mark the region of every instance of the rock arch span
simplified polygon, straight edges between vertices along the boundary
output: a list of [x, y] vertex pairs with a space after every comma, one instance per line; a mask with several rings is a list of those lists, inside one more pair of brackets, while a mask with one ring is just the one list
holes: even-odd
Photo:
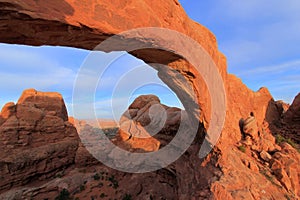
[[[216, 199], [222, 199], [232, 197], [233, 193], [229, 186], [236, 185], [237, 181], [233, 180], [226, 182], [226, 177], [230, 177], [232, 173], [238, 172], [240, 165], [236, 166], [232, 161], [239, 158], [232, 146], [240, 140], [239, 120], [248, 115], [251, 110], [255, 113], [258, 123], [262, 124], [267, 112], [272, 107], [273, 99], [268, 90], [262, 87], [257, 93], [250, 90], [235, 76], [227, 73], [226, 58], [218, 49], [215, 36], [205, 27], [189, 19], [177, 0], [167, 0], [156, 3], [150, 0], [131, 0], [127, 1], [109, 0], [54, 0], [50, 1], [32, 0], [0, 0], [0, 42], [13, 44], [67, 46], [92, 50], [97, 45], [109, 37], [130, 29], [146, 27], [162, 27], [180, 32], [195, 40], [206, 50], [217, 66], [225, 85], [227, 100], [226, 120], [220, 139], [213, 153], [207, 162], [201, 163], [202, 170], [208, 169], [207, 164], [222, 169], [220, 181], [211, 182], [210, 190], [215, 192]], [[192, 65], [176, 54], [165, 51], [149, 49], [143, 49], [138, 51], [128, 52], [147, 63], [159, 63], [164, 64], [183, 75], [195, 91], [197, 104], [201, 108], [200, 122], [207, 128], [211, 115], [211, 104], [208, 90], [203, 80]], [[178, 181], [180, 186], [177, 193], [181, 195], [182, 199], [186, 199], [184, 195], [199, 188], [203, 174], [193, 169], [200, 166], [199, 162], [192, 156], [188, 158], [182, 160], [192, 163], [187, 170], [182, 169], [182, 162], [177, 162], [179, 171], [182, 175]], [[159, 69], [159, 75], [179, 96], [181, 100], [186, 96], [182, 95], [187, 93], [179, 82], [174, 82], [175, 78], [169, 79], [171, 71]], [[243, 190], [244, 185], [262, 187], [257, 183], [249, 182], [243, 184]], [[188, 186], [184, 180], [191, 180], [196, 177], [197, 181]], [[122, 39], [128, 42], [127, 37]], [[148, 42], [142, 40], [138, 42]]]
[[[123, 2], [119, 1], [104, 0], [102, 1], [94, 0], [78, 1], [80, 0], [42, 1], [29, 0], [25, 2], [20, 0], [0, 0], [0, 43], [21, 44], [37, 46], [42, 45], [67, 46], [92, 50], [101, 42], [109, 37], [130, 29], [145, 27], [159, 27], [166, 28], [177, 31], [186, 35], [199, 43], [207, 52], [215, 63], [225, 84], [225, 88], [227, 95], [227, 109], [225, 125], [222, 133], [227, 132], [238, 131], [238, 127], [231, 125], [247, 114], [251, 111], [255, 111], [259, 123], [264, 120], [268, 104], [272, 97], [266, 89], [262, 89], [257, 92], [250, 91], [239, 79], [232, 75], [227, 74], [226, 57], [218, 50], [216, 38], [208, 29], [189, 18], [184, 11], [177, 0], [173, 0], [163, 1], [157, 4], [150, 0], [130, 1]], [[208, 90], [200, 74], [199, 75], [193, 66], [181, 57], [171, 52], [154, 49], [142, 49], [129, 53], [140, 59], [144, 60], [147, 63], [159, 63], [167, 65], [184, 76], [194, 90], [197, 98], [196, 102], [199, 106], [201, 110], [200, 115], [200, 121], [206, 128], [211, 117], [211, 103]], [[188, 96], [182, 84], [173, 78], [169, 80], [171, 70], [159, 70], [159, 77], [171, 88], [172, 88], [181, 100]], [[131, 38], [122, 38], [125, 43], [134, 42]], [[237, 140], [234, 134], [227, 142], [231, 143]], [[144, 39], [137, 42], [148, 43]], [[163, 44], [156, 43], [156, 45], [163, 46]], [[248, 99], [245, 103], [244, 99]]]

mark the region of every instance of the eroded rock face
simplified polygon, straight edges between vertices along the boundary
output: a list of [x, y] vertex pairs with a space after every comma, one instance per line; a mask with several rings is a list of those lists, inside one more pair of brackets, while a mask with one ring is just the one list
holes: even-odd
[[[269, 102], [273, 99], [266, 89], [262, 89], [256, 92], [251, 91], [235, 76], [227, 74], [226, 68], [226, 58], [218, 51], [216, 39], [210, 31], [201, 25], [189, 19], [178, 2], [173, 0], [164, 1], [156, 4], [148, 0], [123, 2], [119, 1], [112, 2], [107, 0], [98, 2], [74, 1], [61, 1], [43, 2], [31, 0], [25, 2], [20, 0], [12, 2], [7, 0], [0, 5], [1, 14], [1, 42], [35, 45], [57, 45], [78, 47], [86, 49], [92, 49], [101, 42], [111, 36], [127, 30], [142, 27], [162, 27], [177, 31], [190, 37], [201, 45], [207, 52], [215, 63], [224, 82], [225, 90], [227, 94], [227, 114], [223, 133], [225, 140], [221, 146], [231, 145], [239, 141], [239, 128], [235, 125], [251, 111], [255, 112], [259, 125], [264, 121]], [[114, 45], [109, 45], [112, 49], [103, 49], [104, 51], [123, 50], [130, 45], [142, 44], [146, 45], [150, 44], [155, 48], [133, 51], [129, 53], [149, 63], [159, 63], [167, 65], [167, 68], [151, 65], [158, 70], [158, 75], [178, 96], [189, 113], [193, 113], [198, 104], [200, 108], [200, 116], [196, 116], [206, 128], [208, 128], [211, 116], [211, 105], [210, 94], [201, 74], [189, 63], [181, 57], [167, 51], [163, 51], [156, 49], [165, 45], [164, 39], [170, 38], [170, 34], [163, 38], [152, 37], [148, 38], [142, 38], [138, 36], [125, 36], [116, 41], [119, 49], [113, 49]], [[196, 100], [190, 96], [192, 89], [195, 93]], [[178, 73], [183, 76], [185, 81], [179, 78]], [[234, 133], [229, 140], [228, 133]], [[62, 8], [59, 13], [57, 7]]]
[[[20, 43], [32, 45], [42, 45], [46, 44], [51, 45], [72, 46], [87, 49], [93, 49], [101, 42], [111, 36], [130, 29], [145, 27], [161, 27], [171, 29], [187, 35], [202, 45], [216, 63], [222, 77], [226, 80], [226, 58], [218, 51], [215, 36], [203, 26], [189, 19], [177, 0], [169, 0], [154, 4], [151, 0], [121, 2], [117, 1], [112, 2], [107, 0], [94, 2], [86, 1], [55, 1], [49, 3], [31, 0], [27, 1], [13, 1], [7, 0], [0, 3], [1, 14], [1, 34], [0, 41], [6, 43]], [[150, 38], [146, 39], [135, 36], [123, 37], [117, 41], [118, 45], [110, 44], [108, 48], [102, 51], [125, 50], [130, 42], [131, 46], [138, 44], [148, 44], [154, 49], [143, 49], [130, 52], [133, 55], [143, 60], [148, 63], [159, 63], [168, 65], [172, 68], [179, 71], [188, 81], [191, 81], [191, 86], [188, 90], [194, 88], [198, 100], [193, 99], [189, 99], [189, 91], [178, 93], [179, 97], [187, 102], [195, 101], [201, 105], [201, 121], [208, 123], [210, 118], [210, 99], [209, 94], [204, 82], [195, 69], [179, 56], [169, 51], [160, 51], [160, 47], [164, 48], [165, 41], [158, 38]], [[164, 69], [157, 68], [161, 73], [161, 79], [171, 86], [169, 82], [169, 77], [165, 74]], [[172, 85], [179, 90], [185, 85]], [[61, 8], [61, 11], [57, 11], [57, 7]], [[171, 36], [167, 34], [165, 38]], [[192, 86], [198, 84], [196, 88]], [[191, 108], [191, 104], [186, 106]]]
[[[266, 88], [261, 88], [257, 93], [250, 90], [234, 75], [227, 74], [226, 67], [226, 59], [218, 50], [216, 40], [213, 34], [204, 27], [189, 19], [177, 1], [167, 0], [156, 3], [150, 0], [132, 1], [112, 1], [108, 0], [98, 1], [41, 1], [28, 0], [24, 1], [19, 0], [13, 1], [5, 0], [0, 2], [0, 25], [1, 29], [0, 42], [35, 45], [56, 45], [77, 47], [87, 49], [92, 49], [108, 37], [129, 29], [141, 27], [163, 27], [178, 31], [190, 37], [199, 43], [208, 53], [216, 64], [224, 82], [227, 100], [226, 121], [219, 140], [214, 149], [214, 159], [210, 159], [210, 154], [206, 160], [206, 165], [200, 163], [197, 156], [184, 156], [174, 164], [178, 173], [182, 175], [177, 181], [176, 192], [183, 199], [199, 198], [208, 199], [210, 192], [196, 192], [210, 190], [214, 199], [260, 199], [264, 197], [268, 199], [283, 199], [288, 192], [283, 188], [277, 187], [282, 183], [278, 181], [273, 184], [268, 178], [270, 170], [269, 166], [265, 169], [257, 155], [261, 150], [270, 151], [280, 151], [274, 147], [274, 137], [268, 133], [261, 135], [255, 147], [247, 146], [245, 155], [234, 146], [243, 138], [239, 126], [240, 120], [248, 116], [250, 112], [254, 112], [258, 127], [262, 127], [265, 119], [269, 124], [271, 119], [278, 119], [276, 107], [270, 104], [274, 101]], [[174, 90], [188, 111], [192, 111], [195, 105], [199, 105], [201, 112], [199, 119], [206, 128], [210, 125], [211, 105], [209, 92], [201, 76], [193, 66], [177, 55], [164, 51], [147, 49], [129, 53], [149, 63], [158, 63], [167, 64], [169, 68], [157, 68], [159, 77]], [[11, 131], [11, 135], [7, 136], [10, 144], [16, 144], [16, 133], [14, 127], [19, 127], [19, 121], [16, 115], [10, 116], [10, 108], [6, 108], [9, 118], [0, 117], [0, 124], [5, 123], [6, 131]], [[129, 38], [123, 37], [118, 41], [122, 45], [117, 49], [106, 50], [124, 50], [128, 44], [140, 43], [145, 44], [151, 41], [154, 47], [163, 47], [163, 41], [158, 38]], [[22, 121], [22, 127], [32, 127], [32, 123], [39, 121], [41, 114], [39, 109], [32, 108], [35, 118]], [[190, 88], [194, 88], [196, 95], [196, 100], [190, 98]], [[214, 181], [205, 181], [201, 182], [201, 177], [215, 177]], [[212, 166], [219, 167], [222, 173], [216, 176], [211, 174], [217, 171]], [[196, 144], [190, 149], [189, 153], [200, 150]], [[180, 74], [187, 80], [187, 84], [177, 77], [176, 73]], [[58, 129], [62, 129], [61, 121], [57, 119]], [[287, 183], [285, 188], [293, 188]], [[49, 125], [44, 129], [49, 131]], [[203, 174], [201, 170], [208, 172]], [[200, 164], [203, 168], [199, 169]], [[270, 114], [270, 118], [266, 117]]]
[[23, 185], [33, 180], [45, 180], [74, 163], [75, 156], [78, 144], [77, 130], [67, 120], [67, 111], [62, 96], [56, 93], [39, 92], [32, 89], [24, 91], [17, 104], [9, 103], [4, 106], [0, 115], [3, 121], [0, 127], [0, 152], [1, 150], [0, 163], [1, 172], [0, 191], [18, 185]]
[[286, 112], [284, 112], [280, 119], [277, 122], [273, 127], [274, 131], [286, 138], [289, 139], [297, 145], [299, 149], [300, 147], [300, 94], [298, 94], [295, 98], [293, 102], [289, 107]]
[[282, 151], [278, 152], [277, 152], [273, 155], [273, 159], [271, 162], [271, 168], [279, 182], [289, 191], [293, 191], [296, 196], [300, 196], [300, 186], [299, 175], [300, 167], [299, 162], [300, 164], [300, 158], [299, 154], [296, 149], [295, 149], [287, 143], [284, 143], [280, 146], [282, 146]]
[[125, 148], [134, 149], [138, 149], [146, 151], [156, 151], [160, 148], [168, 144], [173, 138], [176, 134], [180, 125], [181, 121], [181, 109], [173, 107], [169, 107], [160, 103], [160, 101], [158, 97], [154, 95], [142, 95], [137, 98], [134, 101], [129, 107], [127, 111], [122, 115], [119, 124], [120, 128], [116, 139], [120, 145]]
[[300, 92], [295, 98], [293, 102], [289, 108], [284, 115], [284, 121], [287, 123], [294, 123], [292, 124], [299, 125], [300, 127]]

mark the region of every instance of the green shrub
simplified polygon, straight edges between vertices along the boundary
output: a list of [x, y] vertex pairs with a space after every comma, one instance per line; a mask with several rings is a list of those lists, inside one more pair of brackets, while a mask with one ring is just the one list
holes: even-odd
[[294, 148], [298, 150], [300, 153], [300, 150], [297, 144], [290, 138], [286, 138], [279, 134], [278, 133], [275, 137], [276, 141], [277, 144], [281, 144], [281, 143], [285, 142], [289, 144]]
[[119, 187], [118, 182], [115, 178], [113, 174], [112, 176], [108, 178], [108, 181], [112, 182], [111, 183], [111, 185], [109, 186], [111, 186], [115, 189], [117, 189]]
[[70, 199], [70, 194], [68, 190], [67, 189], [63, 189], [60, 193], [55, 199], [56, 200], [70, 200], [71, 198]]
[[104, 198], [108, 196], [109, 195], [104, 194], [106, 193], [101, 193], [100, 196], [100, 198]]
[[125, 194], [125, 196], [121, 199], [124, 200], [132, 200], [132, 196], [129, 194]]
[[238, 147], [239, 150], [244, 153], [246, 152], [246, 147], [243, 145], [242, 145]]
[[85, 189], [85, 185], [80, 185], [80, 191], [84, 191]]
[[101, 177], [100, 176], [97, 172], [93, 177], [95, 181], [96, 180], [100, 180]]
[[275, 137], [276, 141], [276, 143], [280, 144], [285, 141], [285, 138], [279, 134], [278, 133]]

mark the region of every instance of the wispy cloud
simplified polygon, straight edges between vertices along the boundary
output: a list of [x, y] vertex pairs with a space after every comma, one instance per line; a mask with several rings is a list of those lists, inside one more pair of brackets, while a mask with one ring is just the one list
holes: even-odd
[[[266, 66], [256, 67], [252, 69], [248, 70], [241, 70], [241, 72], [237, 74], [240, 76], [246, 76], [261, 75], [269, 75], [273, 73], [281, 73], [287, 71], [291, 71], [295, 69], [300, 69], [300, 60], [296, 60], [294, 61], [290, 61], [285, 63], [277, 64], [279, 65]], [[284, 76], [284, 74], [281, 75]]]

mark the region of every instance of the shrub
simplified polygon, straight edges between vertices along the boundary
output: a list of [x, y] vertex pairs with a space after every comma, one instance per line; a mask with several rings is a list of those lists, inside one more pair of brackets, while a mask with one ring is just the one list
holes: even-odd
[[85, 189], [85, 185], [80, 185], [80, 191], [86, 190]]
[[279, 134], [278, 133], [275, 137], [276, 141], [276, 143], [280, 144], [285, 141], [285, 138]]
[[111, 186], [115, 189], [117, 189], [119, 187], [118, 182], [115, 178], [113, 174], [112, 176], [107, 179], [111, 182]]
[[290, 138], [286, 138], [279, 134], [278, 133], [275, 137], [276, 141], [277, 144], [281, 144], [281, 143], [285, 142], [289, 144], [294, 148], [298, 150], [300, 153], [300, 150], [297, 144]]
[[125, 196], [121, 199], [124, 200], [131, 200], [132, 198], [133, 197], [129, 194], [125, 194]]
[[239, 150], [244, 153], [246, 152], [246, 147], [243, 145], [242, 145], [238, 147]]
[[100, 198], [104, 198], [108, 196], [109, 195], [104, 194], [106, 193], [101, 193], [100, 196]]
[[97, 172], [93, 177], [95, 181], [96, 180], [100, 180], [101, 177], [100, 176]]
[[70, 200], [70, 194], [68, 190], [67, 189], [63, 189], [60, 193], [55, 199], [56, 200]]

